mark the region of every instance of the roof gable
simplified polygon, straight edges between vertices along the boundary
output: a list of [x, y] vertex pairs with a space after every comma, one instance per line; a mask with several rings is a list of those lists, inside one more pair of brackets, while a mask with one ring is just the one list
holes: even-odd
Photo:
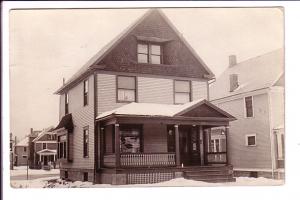
[[48, 140], [47, 139], [47, 134], [55, 134], [52, 132], [54, 127], [52, 126], [50, 127], [49, 127], [40, 132], [37, 137], [33, 139], [33, 142], [40, 141]]
[[[164, 14], [159, 9], [151, 9], [146, 13], [132, 25], [125, 30], [103, 48], [94, 56], [75, 74], [60, 88], [56, 91], [57, 95], [61, 93], [66, 89], [71, 87], [77, 81], [79, 81], [94, 70], [100, 69], [110, 71], [131, 72], [149, 74], [189, 77], [192, 78], [198, 78], [209, 79], [215, 76], [214, 75], [198, 55]], [[142, 39], [148, 41], [163, 43], [167, 42], [168, 44], [163, 48], [170, 49], [165, 52], [179, 50], [181, 52], [168, 55], [164, 55], [164, 61], [171, 64], [163, 65], [148, 65], [150, 64], [141, 65], [136, 62], [136, 41]], [[190, 69], [184, 69], [184, 66]]]

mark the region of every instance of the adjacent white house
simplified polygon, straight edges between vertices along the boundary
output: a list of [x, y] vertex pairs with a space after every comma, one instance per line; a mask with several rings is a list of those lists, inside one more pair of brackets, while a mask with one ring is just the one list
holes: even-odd
[[228, 155], [230, 155], [229, 162], [233, 165], [237, 175], [242, 174], [257, 176], [276, 176], [284, 167], [284, 52], [282, 48], [247, 60], [239, 63], [236, 62], [236, 56], [229, 56], [229, 67], [212, 83], [210, 88], [211, 102], [221, 108], [235, 116], [237, 120], [230, 123], [230, 133], [228, 136]]

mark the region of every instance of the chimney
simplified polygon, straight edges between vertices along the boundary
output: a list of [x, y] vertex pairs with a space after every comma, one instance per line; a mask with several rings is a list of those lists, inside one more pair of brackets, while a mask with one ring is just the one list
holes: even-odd
[[230, 92], [232, 92], [237, 88], [239, 87], [238, 80], [238, 75], [236, 74], [230, 74]]
[[232, 67], [237, 64], [237, 62], [236, 55], [230, 55], [229, 58], [229, 67]]
[[63, 78], [63, 85], [65, 85], [65, 78]]
[[30, 135], [34, 134], [33, 133], [33, 128], [30, 128]]

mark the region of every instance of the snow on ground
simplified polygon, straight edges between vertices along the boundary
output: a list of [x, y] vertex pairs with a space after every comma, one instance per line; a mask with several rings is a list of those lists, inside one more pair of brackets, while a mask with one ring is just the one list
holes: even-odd
[[[59, 174], [59, 169], [44, 170], [42, 169], [28, 169], [28, 174], [31, 175], [36, 175], [43, 174], [41, 175], [50, 174]], [[26, 175], [27, 173], [27, 166], [17, 166], [16, 168], [15, 166], [13, 170], [10, 170], [11, 176]]]
[[179, 186], [190, 186], [188, 187], [197, 186], [272, 186], [285, 184], [283, 180], [277, 180], [264, 178], [262, 177], [256, 178], [240, 177], [236, 178], [236, 182], [222, 183], [209, 183], [200, 181], [188, 180], [183, 178], [179, 178], [173, 179], [169, 181], [159, 183], [151, 184], [124, 185], [119, 185], [119, 186], [107, 184], [93, 184], [89, 182], [76, 181], [74, 182], [62, 180], [58, 177], [50, 177], [46, 178], [42, 178], [28, 181], [22, 180], [24, 181], [11, 181], [11, 186], [15, 188], [73, 188], [88, 188], [111, 187], [162, 187], [166, 186], [170, 187]]

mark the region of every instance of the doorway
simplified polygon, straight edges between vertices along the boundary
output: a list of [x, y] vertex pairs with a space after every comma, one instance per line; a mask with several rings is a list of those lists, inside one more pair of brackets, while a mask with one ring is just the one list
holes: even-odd
[[197, 129], [197, 126], [181, 126], [179, 129], [179, 139], [180, 153], [181, 163], [185, 166], [191, 166], [200, 165], [201, 161], [200, 162], [200, 157], [199, 138], [199, 133]]

